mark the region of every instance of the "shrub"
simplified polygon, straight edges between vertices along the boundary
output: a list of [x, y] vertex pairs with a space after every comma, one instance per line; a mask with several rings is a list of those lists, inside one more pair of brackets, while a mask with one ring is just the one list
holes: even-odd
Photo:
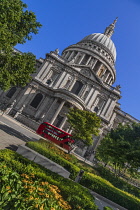
[[80, 182], [83, 186], [84, 186], [98, 193], [103, 196], [120, 205], [128, 209], [129, 210], [136, 209], [134, 210], [139, 210], [140, 204], [140, 199], [139, 199], [134, 196], [115, 187], [109, 182], [102, 178], [96, 175], [90, 174], [92, 173], [87, 173], [86, 175], [85, 173]]
[[[69, 209], [65, 207], [69, 205], [70, 205], [73, 210], [79, 210], [77, 209], [86, 210], [97, 210], [97, 208], [95, 204], [94, 203], [94, 199], [87, 189], [83, 188], [81, 185], [70, 180], [66, 179], [62, 177], [57, 174], [50, 171], [29, 160], [14, 152], [9, 150], [1, 150], [0, 153], [0, 160], [3, 165], [5, 165], [8, 170], [6, 174], [11, 173], [16, 173], [17, 179], [15, 182], [15, 188], [16, 190], [16, 185], [22, 180], [21, 175], [23, 174], [29, 177], [33, 174], [35, 176], [29, 179], [34, 182], [32, 183], [28, 183], [29, 185], [34, 183], [38, 186], [43, 182], [48, 182], [50, 187], [51, 185], [55, 186], [61, 190], [59, 193], [61, 195], [63, 200], [66, 205], [63, 209]], [[59, 209], [61, 210], [62, 205], [61, 207], [58, 201], [54, 201], [55, 205], [59, 204], [57, 208], [55, 206], [55, 209]], [[20, 188], [18, 192], [23, 192], [22, 194], [20, 193], [18, 194], [24, 195], [24, 189]], [[8, 194], [7, 197], [9, 201], [9, 194]], [[53, 187], [52, 191], [54, 191], [55, 187]], [[51, 193], [50, 191], [46, 194]], [[18, 208], [21, 209], [25, 209], [23, 208]], [[24, 198], [27, 196], [23, 196]], [[26, 203], [29, 208], [28, 204]], [[10, 180], [9, 177], [8, 180]], [[28, 180], [27, 177], [26, 180]], [[53, 202], [52, 205], [54, 205]], [[42, 196], [44, 195], [39, 195]], [[32, 199], [31, 200], [33, 203]], [[12, 210], [15, 208], [11, 209]]]
[[96, 169], [99, 175], [103, 178], [109, 181], [110, 182], [116, 187], [122, 190], [134, 195], [139, 198], [140, 198], [140, 189], [137, 188], [128, 183], [119, 177], [114, 176], [114, 173], [113, 173], [108, 169], [102, 166], [98, 166]]
[[71, 209], [71, 206], [63, 199], [57, 186], [53, 185], [51, 185], [47, 182], [43, 182], [34, 180], [34, 174], [26, 175], [28, 174], [21, 174], [21, 175], [16, 172], [14, 172], [8, 168], [4, 165], [3, 166], [0, 170], [1, 180], [1, 201], [0, 205], [1, 209], [20, 209], [27, 210], [29, 206], [31, 210], [38, 209], [48, 209], [53, 208], [57, 210]]
[[62, 166], [67, 170], [70, 172], [70, 178], [74, 180], [76, 177], [80, 169], [77, 166], [70, 162], [72, 158], [72, 156], [68, 154], [65, 153], [51, 144], [46, 144], [48, 143], [42, 141], [40, 142], [30, 142], [26, 143], [26, 147], [27, 146], [32, 149], [44, 156], [57, 163]]

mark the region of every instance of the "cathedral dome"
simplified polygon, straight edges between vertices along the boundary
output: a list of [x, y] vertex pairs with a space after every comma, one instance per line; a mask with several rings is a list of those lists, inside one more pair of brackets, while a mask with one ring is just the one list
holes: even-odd
[[97, 43], [98, 44], [99, 44], [104, 47], [110, 52], [114, 59], [115, 62], [116, 58], [116, 48], [112, 40], [107, 35], [99, 33], [95, 33], [87, 36], [83, 39], [80, 41], [87, 41], [85, 40], [89, 41], [89, 40]]

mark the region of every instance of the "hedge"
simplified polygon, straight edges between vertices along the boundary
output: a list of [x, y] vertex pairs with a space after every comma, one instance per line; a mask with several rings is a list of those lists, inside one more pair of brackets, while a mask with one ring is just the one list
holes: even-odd
[[108, 169], [100, 165], [97, 167], [96, 168], [97, 173], [98, 171], [98, 175], [112, 183], [114, 186], [122, 190], [134, 195], [139, 198], [140, 198], [140, 189], [139, 189], [123, 180], [122, 178], [114, 176], [114, 173], [112, 172]]
[[[46, 140], [45, 142], [41, 140], [42, 141], [35, 142], [31, 142], [31, 141], [26, 143], [26, 147], [27, 146], [32, 149], [44, 156], [57, 163], [62, 166], [67, 170], [70, 172], [70, 178], [74, 180], [75, 180], [76, 177], [80, 169], [77, 166], [70, 162], [72, 159], [72, 162], [76, 162], [72, 156], [72, 155], [67, 154], [62, 151], [61, 150], [56, 148], [55, 147], [51, 144], [46, 144]], [[54, 152], [54, 148], [56, 149], [55, 150]]]
[[85, 173], [80, 182], [80, 184], [81, 184], [89, 189], [94, 191], [105, 197], [118, 204], [128, 209], [129, 210], [139, 210], [140, 208], [140, 199], [139, 199], [131, 194], [130, 194], [119, 189], [113, 186], [111, 183], [104, 179], [96, 175], [89, 173]]

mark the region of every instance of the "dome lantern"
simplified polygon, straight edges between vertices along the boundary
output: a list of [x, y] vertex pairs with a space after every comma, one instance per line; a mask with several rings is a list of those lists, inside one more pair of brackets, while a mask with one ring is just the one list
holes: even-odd
[[113, 21], [112, 25], [111, 23], [108, 27], [106, 27], [104, 34], [105, 35], [110, 38], [113, 34], [114, 32], [115, 25], [117, 21], [118, 17]]

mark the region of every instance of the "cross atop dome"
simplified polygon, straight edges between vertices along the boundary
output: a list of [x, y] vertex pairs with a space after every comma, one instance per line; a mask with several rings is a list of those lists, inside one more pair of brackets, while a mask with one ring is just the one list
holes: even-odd
[[115, 25], [118, 19], [118, 17], [113, 21], [112, 25], [111, 23], [108, 27], [106, 27], [104, 34], [105, 35], [110, 38], [113, 34], [114, 32]]

